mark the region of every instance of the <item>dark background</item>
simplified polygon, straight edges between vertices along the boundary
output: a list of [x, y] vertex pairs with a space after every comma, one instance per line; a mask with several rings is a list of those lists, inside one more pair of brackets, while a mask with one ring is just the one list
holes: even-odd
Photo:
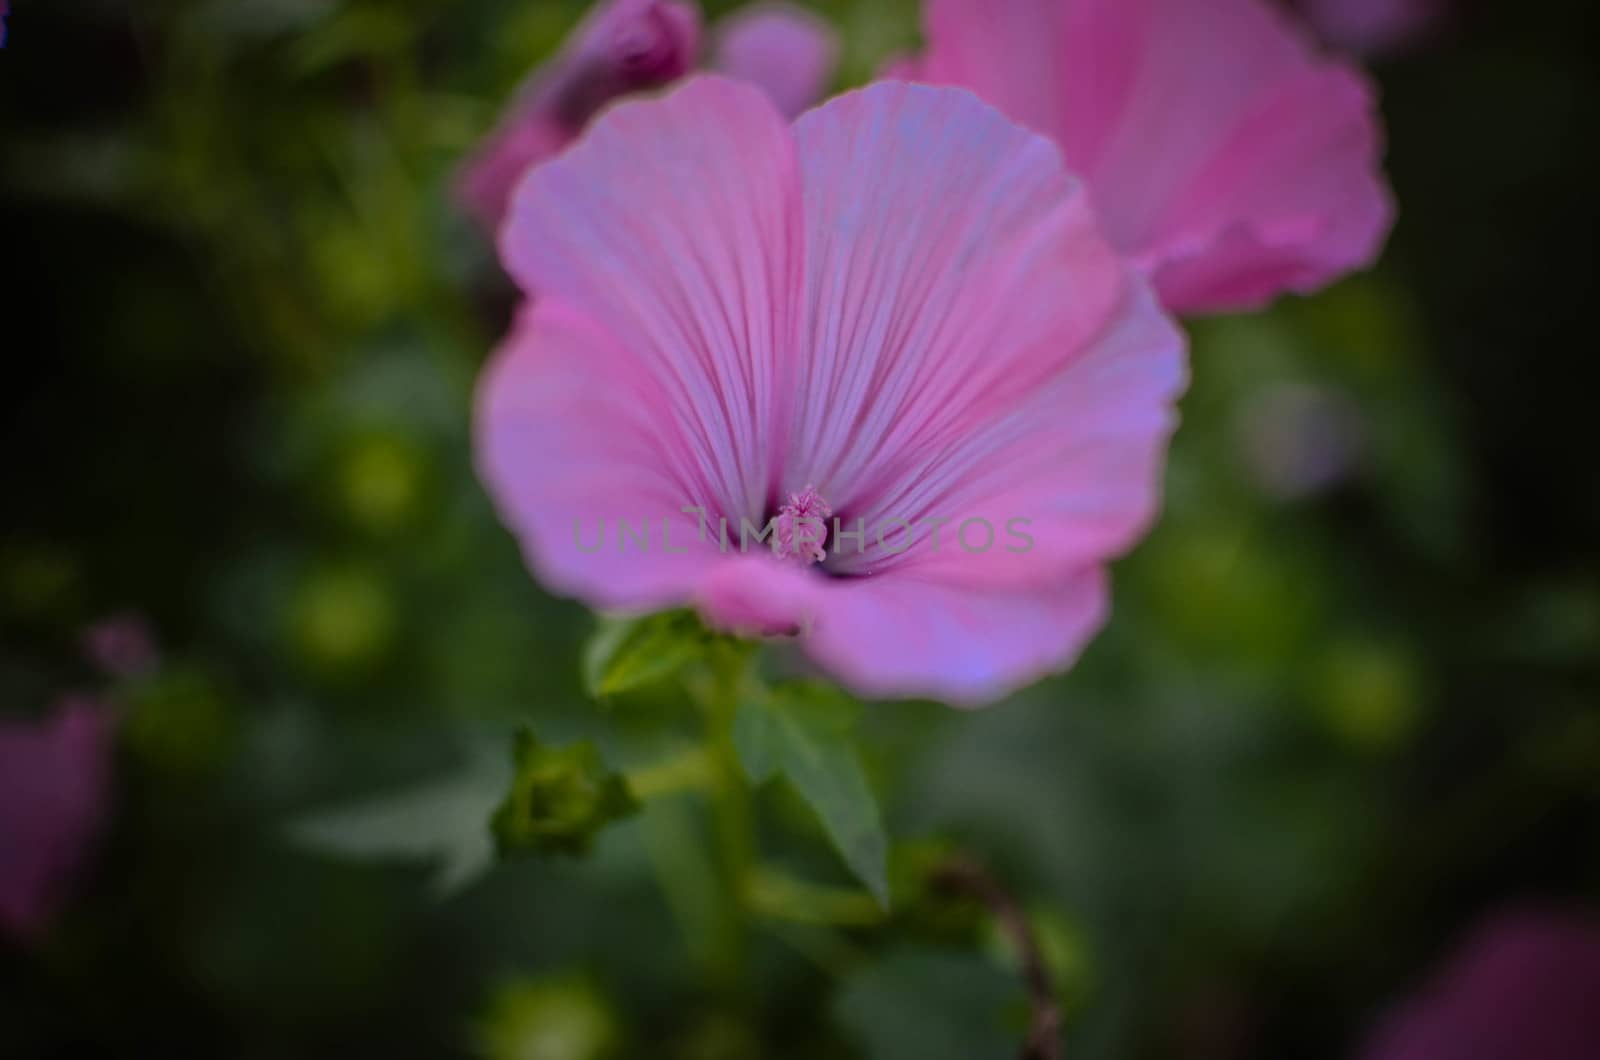
[[[550, 735], [625, 747], [674, 722], [681, 706], [645, 697], [602, 713], [581, 694], [576, 657], [592, 620], [535, 587], [474, 481], [468, 443], [471, 384], [510, 307], [485, 245], [447, 197], [450, 175], [524, 71], [566, 35], [580, 3], [18, 0], [0, 65], [0, 438], [0, 713], [36, 718], [69, 690], [92, 690], [118, 710], [117, 782], [106, 828], [49, 935], [27, 946], [0, 940], [0, 1056], [537, 1056], [804, 1057], [982, 1056], [992, 998], [1006, 999], [1015, 979], [993, 946], [901, 922], [835, 939], [765, 936], [741, 991], [706, 983], [659, 884], [704, 822], [690, 799], [614, 830], [590, 860], [517, 862], [440, 902], [420, 867], [345, 861], [295, 847], [286, 824], [305, 812], [446, 775], [526, 719]], [[1260, 316], [1195, 323], [1194, 386], [1174, 448], [1165, 521], [1118, 573], [1117, 617], [1077, 670], [977, 716], [919, 704], [873, 708], [866, 745], [894, 839], [960, 842], [1008, 880], [1049, 936], [1074, 1057], [1347, 1057], [1482, 916], [1515, 901], [1592, 902], [1600, 885], [1600, 453], [1596, 432], [1594, 5], [1469, 3], [1408, 52], [1377, 61], [1401, 221], [1377, 270]], [[1303, 419], [1263, 429], [1282, 394], [1313, 395], [1349, 446], [1331, 482], [1286, 491], [1259, 463], [1307, 445]], [[156, 675], [110, 685], [82, 660], [82, 629], [105, 614], [144, 615], [162, 648]], [[819, 4], [847, 34], [846, 85], [916, 38], [912, 4]], [[780, 791], [763, 796], [762, 816], [822, 873], [836, 872], [801, 810]]]

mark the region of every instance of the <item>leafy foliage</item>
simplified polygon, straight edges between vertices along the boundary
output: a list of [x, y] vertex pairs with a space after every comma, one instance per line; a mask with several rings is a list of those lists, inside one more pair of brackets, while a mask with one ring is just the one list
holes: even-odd
[[288, 828], [292, 840], [308, 849], [350, 860], [426, 862], [434, 866], [433, 887], [440, 896], [452, 894], [476, 880], [493, 865], [495, 847], [487, 823], [511, 774], [498, 756], [484, 756], [456, 775], [391, 794], [301, 817]]
[[847, 865], [885, 908], [889, 903], [887, 844], [880, 811], [864, 771], [853, 737], [860, 706], [843, 693], [821, 683], [783, 685], [764, 695], [742, 702], [734, 723], [734, 738], [742, 766], [753, 783], [761, 783], [781, 773], [817, 815], [827, 835]]
[[584, 649], [583, 668], [585, 687], [595, 698], [604, 698], [638, 689], [667, 680], [695, 661], [704, 658], [713, 639], [692, 612], [679, 610], [636, 617], [602, 619], [599, 627]]

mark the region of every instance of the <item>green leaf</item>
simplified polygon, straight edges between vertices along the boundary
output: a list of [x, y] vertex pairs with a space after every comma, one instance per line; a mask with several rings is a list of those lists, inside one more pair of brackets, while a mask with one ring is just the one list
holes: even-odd
[[776, 688], [765, 701], [745, 702], [734, 722], [734, 740], [744, 771], [757, 784], [781, 770], [804, 801], [815, 811], [830, 839], [851, 871], [864, 883], [882, 907], [888, 908], [887, 844], [879, 809], [866, 777], [852, 736], [859, 706], [845, 695], [825, 685], [803, 684]]
[[638, 806], [621, 775], [607, 770], [596, 747], [588, 741], [557, 749], [542, 744], [529, 729], [522, 729], [516, 736], [514, 750], [515, 771], [508, 794], [493, 815], [492, 826], [496, 844], [502, 856], [525, 852], [581, 854], [587, 851], [595, 835], [609, 823], [638, 811]]
[[604, 698], [664, 680], [672, 676], [688, 664], [704, 656], [712, 638], [694, 614], [688, 611], [672, 611], [642, 617], [605, 619], [585, 647], [583, 671], [585, 686], [591, 697]]
[[739, 709], [734, 719], [733, 740], [742, 768], [752, 783], [761, 784], [772, 778], [780, 769], [777, 724], [772, 713], [765, 705], [747, 701]]
[[874, 961], [856, 968], [841, 982], [833, 1007], [833, 1018], [870, 1060], [970, 1060], [975, 1057], [1010, 1057], [1018, 1055], [1022, 1033], [1019, 1027], [1026, 1014], [1026, 996], [1016, 976], [976, 955], [930, 948], [908, 946], [891, 950]]
[[426, 862], [434, 864], [433, 888], [440, 897], [452, 894], [478, 878], [494, 864], [494, 843], [487, 824], [509, 781], [510, 771], [498, 755], [475, 760], [459, 774], [407, 790], [308, 815], [289, 825], [290, 840], [306, 849], [345, 860]]

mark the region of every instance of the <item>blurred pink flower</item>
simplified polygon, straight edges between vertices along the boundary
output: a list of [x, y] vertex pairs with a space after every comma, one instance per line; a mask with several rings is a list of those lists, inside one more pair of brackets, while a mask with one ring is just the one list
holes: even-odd
[[140, 616], [128, 614], [113, 616], [95, 623], [83, 633], [84, 652], [90, 661], [109, 677], [130, 678], [146, 675], [159, 664], [159, 654], [153, 634], [147, 622]]
[[1481, 927], [1449, 961], [1441, 975], [1388, 1021], [1362, 1056], [1364, 1060], [1592, 1060], [1600, 1055], [1600, 921], [1592, 916], [1539, 910], [1509, 912]]
[[52, 718], [38, 723], [0, 722], [0, 928], [20, 938], [32, 938], [42, 931], [59, 903], [104, 814], [110, 763], [111, 717], [98, 703], [70, 698], [59, 706]]
[[[578, 136], [591, 118], [613, 100], [670, 84], [692, 71], [700, 63], [701, 31], [697, 6], [684, 0], [603, 0], [577, 29], [559, 55], [535, 71], [500, 124], [464, 168], [458, 186], [458, 199], [489, 230], [497, 229], [517, 181], [529, 167], [560, 152]], [[832, 77], [838, 45], [824, 20], [799, 8], [772, 2], [742, 9], [716, 27], [710, 67], [762, 86], [786, 115], [793, 117], [819, 99]]]
[[1392, 202], [1380, 172], [1381, 137], [1371, 84], [1353, 67], [1316, 57], [1300, 31], [1264, 0], [925, 0], [926, 54], [890, 65], [887, 76], [969, 87], [1015, 119], [1057, 140], [1070, 167], [1086, 179], [1110, 239], [1153, 279], [1166, 306], [1180, 314], [1256, 309], [1285, 291], [1309, 293], [1376, 259], [1392, 222]]
[[[545, 585], [600, 607], [645, 610], [693, 603], [713, 625], [745, 632], [792, 633], [825, 669], [867, 696], [930, 696], [964, 704], [986, 702], [1070, 662], [1107, 616], [1106, 562], [1140, 538], [1156, 512], [1162, 464], [1186, 370], [1182, 336], [1098, 232], [1086, 197], [1053, 148], [966, 92], [885, 82], [838, 98], [788, 124], [762, 93], [723, 78], [699, 78], [662, 99], [616, 106], [573, 148], [525, 178], [501, 234], [502, 261], [527, 294], [538, 294], [480, 381], [476, 427], [480, 474]], [[760, 528], [772, 519], [780, 558], [762, 544], [741, 555], [742, 520]], [[623, 547], [621, 523], [648, 527], [648, 544]]]
[[1446, 11], [1445, 0], [1300, 0], [1299, 6], [1307, 20], [1325, 42], [1334, 48], [1362, 56], [1377, 57], [1400, 51], [1422, 39], [1442, 21]]

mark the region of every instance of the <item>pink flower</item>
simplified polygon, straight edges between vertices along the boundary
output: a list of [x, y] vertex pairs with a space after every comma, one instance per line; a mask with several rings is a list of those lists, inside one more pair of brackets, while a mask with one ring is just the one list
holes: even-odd
[[889, 76], [970, 87], [1015, 119], [1057, 140], [1070, 167], [1086, 179], [1110, 239], [1154, 281], [1165, 305], [1180, 314], [1258, 308], [1285, 291], [1309, 293], [1376, 259], [1392, 222], [1391, 200], [1379, 172], [1380, 135], [1370, 82], [1349, 66], [1318, 58], [1295, 28], [1264, 0], [926, 0], [926, 55], [891, 66]]
[[[700, 25], [697, 7], [683, 0], [603, 0], [578, 28], [560, 54], [533, 74], [507, 115], [463, 170], [457, 192], [462, 203], [490, 231], [498, 228], [514, 186], [529, 167], [560, 152], [576, 138], [596, 113], [618, 98], [668, 85], [692, 71], [700, 61]], [[816, 101], [830, 82], [838, 50], [830, 29], [820, 18], [800, 9], [772, 2], [743, 9], [716, 26], [711, 67], [765, 88], [782, 111], [792, 117]]]
[[147, 675], [159, 665], [160, 657], [154, 636], [147, 622], [139, 615], [125, 614], [110, 617], [95, 623], [84, 632], [83, 643], [85, 656], [107, 676], [128, 679]]
[[1387, 1022], [1363, 1056], [1364, 1060], [1589, 1060], [1600, 1055], [1600, 921], [1591, 916], [1536, 910], [1506, 913], [1480, 928], [1433, 983]]
[[480, 472], [533, 569], [547, 586], [600, 607], [640, 610], [692, 604], [718, 628], [795, 635], [818, 664], [863, 694], [983, 703], [1069, 663], [1107, 617], [1106, 562], [1132, 545], [1155, 515], [1163, 457], [1186, 374], [1182, 337], [1098, 232], [1084, 192], [1065, 172], [1056, 149], [963, 91], [885, 82], [835, 99], [788, 126], [762, 93], [721, 78], [699, 78], [661, 99], [615, 107], [573, 148], [525, 178], [501, 236], [502, 261], [527, 293], [538, 293], [480, 381], [476, 427]]
[[24, 939], [40, 933], [50, 919], [103, 816], [108, 782], [111, 718], [98, 704], [74, 699], [63, 703], [52, 718], [37, 724], [12, 722], [0, 723], [0, 928]]

